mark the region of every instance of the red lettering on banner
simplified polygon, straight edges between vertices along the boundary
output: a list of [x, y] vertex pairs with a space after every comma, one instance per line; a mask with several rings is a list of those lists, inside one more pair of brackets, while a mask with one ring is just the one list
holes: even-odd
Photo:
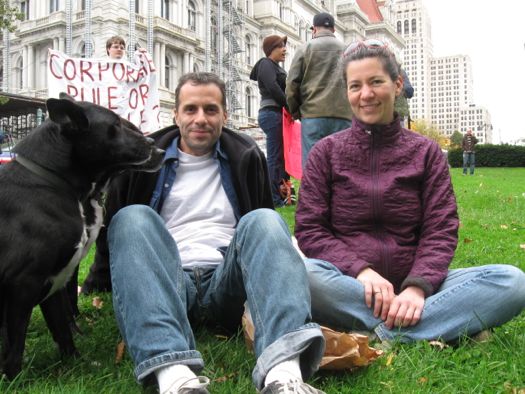
[[67, 85], [66, 92], [68, 95], [74, 98], [78, 95], [78, 90], [75, 86], [71, 85]]
[[145, 104], [148, 98], [149, 88], [150, 87], [146, 84], [140, 84], [139, 86], [140, 96], [142, 100], [142, 105], [145, 106]]
[[[125, 66], [121, 63], [113, 63], [113, 76], [114, 76], [116, 80], [121, 81], [124, 77], [126, 74]], [[117, 67], [120, 67], [120, 71], [121, 75], [119, 76], [117, 76]]]
[[129, 98], [129, 107], [134, 110], [135, 109], [137, 108], [138, 104], [138, 92], [136, 88], [132, 88], [130, 91]]
[[116, 89], [117, 91], [117, 87], [113, 86], [111, 86], [107, 88], [108, 100], [107, 99], [108, 104], [107, 108], [113, 110], [119, 109], [118, 108], [118, 107], [112, 103], [112, 100], [116, 99], [119, 97], [116, 95], [112, 95], [112, 94]]
[[91, 81], [95, 81], [94, 80], [93, 76], [89, 72], [92, 66], [92, 63], [87, 61], [81, 60], [80, 63], [80, 73], [81, 81], [84, 82], [85, 82], [84, 77], [86, 74], [86, 80], [88, 76]]
[[[64, 75], [66, 78], [67, 79], [71, 81], [75, 79], [76, 75], [76, 68], [75, 63], [73, 59], [66, 59], [64, 63]], [[72, 69], [73, 75], [71, 76], [68, 75], [68, 66], [71, 65], [72, 67]]]
[[129, 83], [130, 81], [137, 82], [138, 80], [138, 76], [134, 77], [133, 74], [134, 74], [136, 70], [135, 70], [131, 67], [128, 66], [127, 69], [127, 82]]
[[156, 70], [154, 65], [153, 60], [152, 58], [146, 57], [147, 62], [149, 66], [149, 72], [155, 72]]
[[50, 57], [49, 65], [50, 71], [53, 75], [54, 77], [58, 79], [62, 79], [63, 77], [59, 75], [59, 74], [54, 71], [53, 66], [53, 59], [55, 58], [59, 58], [59, 56], [54, 54], [53, 53]]
[[[102, 82], [103, 78], [102, 74], [110, 69], [110, 64], [108, 63], [104, 63], [100, 62], [99, 64], [98, 62], [98, 77], [100, 82], [101, 80]], [[105, 65], [105, 69], [104, 67]]]
[[156, 110], [157, 114], [157, 120], [159, 123], [160, 125], [160, 116], [159, 105], [155, 105], [154, 107], [153, 105], [152, 111], [155, 112]]

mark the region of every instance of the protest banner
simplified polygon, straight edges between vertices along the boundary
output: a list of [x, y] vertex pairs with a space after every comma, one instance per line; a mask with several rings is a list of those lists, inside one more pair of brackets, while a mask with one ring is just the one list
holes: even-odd
[[301, 141], [301, 123], [298, 121], [294, 121], [291, 114], [283, 107], [283, 116], [282, 120], [283, 128], [283, 141], [285, 165], [285, 169], [288, 174], [299, 180], [302, 178], [302, 169], [301, 156], [302, 152]]
[[160, 128], [159, 116], [160, 112], [159, 95], [156, 83], [157, 74], [151, 56], [145, 51], [136, 51], [134, 62], [105, 58], [98, 59], [72, 58], [58, 51], [50, 49], [47, 63], [48, 85], [48, 97], [58, 98], [63, 91], [78, 101], [88, 101], [106, 107], [134, 124], [145, 134], [156, 131]]

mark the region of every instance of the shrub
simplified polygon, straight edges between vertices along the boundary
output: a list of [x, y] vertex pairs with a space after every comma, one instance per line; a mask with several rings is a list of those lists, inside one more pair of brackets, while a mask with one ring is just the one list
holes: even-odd
[[[476, 156], [475, 158], [477, 167], [525, 167], [525, 146], [506, 145], [495, 145], [488, 144], [484, 145], [476, 145]], [[453, 167], [462, 167], [462, 155], [463, 153], [461, 149], [454, 149], [449, 151], [448, 156], [449, 163]]]

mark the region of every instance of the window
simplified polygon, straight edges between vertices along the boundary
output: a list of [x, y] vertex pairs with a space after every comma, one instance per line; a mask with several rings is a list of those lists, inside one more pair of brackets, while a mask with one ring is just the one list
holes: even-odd
[[279, 16], [281, 21], [284, 21], [284, 13], [285, 15], [284, 8], [284, 4], [281, 2], [279, 2]]
[[411, 28], [412, 34], [416, 33], [416, 19], [412, 19], [411, 24], [412, 25]]
[[165, 88], [170, 89], [171, 77], [171, 75], [170, 75], [172, 67], [170, 59], [167, 55], [165, 58], [165, 66], [164, 64], [165, 69], [164, 82], [164, 87], [167, 87]]
[[398, 21], [397, 24], [397, 33], [400, 34], [402, 33], [402, 30], [401, 21]]
[[135, 13], [138, 13], [136, 14], [140, 13], [140, 4], [139, 0], [135, 0]]
[[210, 40], [211, 52], [216, 54], [218, 49], [217, 41], [218, 35], [218, 30], [217, 21], [214, 15], [211, 19]]
[[82, 11], [86, 9], [86, 0], [81, 0], [80, 3], [80, 10]]
[[171, 1], [169, 0], [161, 0], [161, 17], [165, 19], [170, 20], [170, 5]]
[[245, 96], [246, 112], [248, 117], [253, 117], [253, 96], [252, 91], [250, 87], [247, 87], [245, 91]]
[[24, 59], [20, 58], [17, 63], [16, 67], [15, 68], [16, 81], [16, 85], [21, 91], [23, 88], [23, 68], [24, 70], [23, 60]]
[[406, 20], [404, 22], [404, 34], [409, 34], [409, 22], [410, 21]]
[[27, 1], [21, 1], [20, 4], [20, 11], [23, 15], [23, 20], [27, 20], [30, 18], [29, 9], [29, 0], [25, 0]]
[[59, 10], [59, 0], [49, 0], [49, 13], [51, 13], [55, 12]]
[[251, 39], [249, 35], [246, 35], [245, 38], [245, 62], [250, 65], [252, 64], [252, 44]]
[[189, 29], [195, 31], [196, 31], [196, 7], [194, 2], [190, 0], [189, 2], [188, 0], [188, 7], [187, 12], [188, 12], [187, 16], [188, 16], [187, 24]]

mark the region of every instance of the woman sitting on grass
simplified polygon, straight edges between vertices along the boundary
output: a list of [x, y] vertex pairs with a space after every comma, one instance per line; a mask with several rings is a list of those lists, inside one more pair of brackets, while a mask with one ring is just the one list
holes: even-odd
[[525, 306], [525, 274], [518, 268], [507, 265], [494, 265], [448, 270], [457, 244], [458, 220], [457, 209], [446, 160], [438, 145], [429, 139], [401, 127], [398, 116], [394, 111], [394, 99], [401, 93], [403, 85], [399, 66], [392, 52], [378, 40], [351, 43], [343, 55], [343, 77], [347, 87], [347, 95], [354, 117], [351, 128], [325, 138], [315, 145], [309, 156], [303, 177], [296, 217], [296, 234], [301, 250], [310, 258], [306, 261], [311, 289], [313, 319], [339, 329], [374, 331], [380, 340], [398, 340], [402, 342], [437, 339], [452, 341], [463, 335], [473, 335], [485, 329], [503, 324], [521, 312]]

